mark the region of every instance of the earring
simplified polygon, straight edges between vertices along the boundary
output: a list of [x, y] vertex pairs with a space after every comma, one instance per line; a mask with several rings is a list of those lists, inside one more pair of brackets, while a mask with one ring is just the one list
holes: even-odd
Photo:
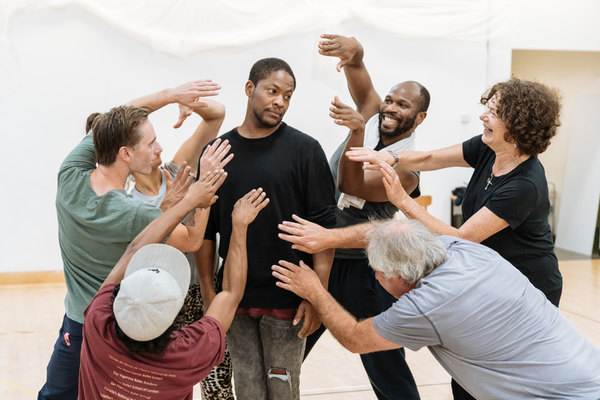
[[516, 142], [513, 142], [513, 147], [516, 148], [517, 146]]

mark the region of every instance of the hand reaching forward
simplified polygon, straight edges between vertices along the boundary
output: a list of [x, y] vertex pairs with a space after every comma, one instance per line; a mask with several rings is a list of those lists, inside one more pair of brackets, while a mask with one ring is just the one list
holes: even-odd
[[195, 208], [206, 208], [212, 205], [219, 198], [215, 194], [226, 178], [228, 174], [223, 170], [219, 170], [217, 171], [210, 171], [202, 176], [197, 182], [192, 185], [186, 195], [195, 204]]
[[390, 202], [402, 211], [408, 208], [404, 201], [410, 201], [410, 198], [403, 187], [395, 170], [391, 166], [384, 162], [380, 162], [378, 165], [382, 174], [382, 179], [387, 196]]
[[281, 260], [278, 265], [272, 265], [272, 275], [281, 281], [276, 282], [277, 286], [292, 292], [304, 299], [301, 303], [294, 318], [293, 324], [296, 325], [302, 319], [304, 319], [303, 325], [298, 335], [301, 338], [305, 337], [317, 330], [321, 323], [318, 314], [307, 298], [310, 295], [315, 293], [320, 289], [324, 289], [320, 280], [316, 273], [301, 260], [299, 266], [289, 262]]
[[245, 226], [249, 225], [255, 219], [258, 213], [270, 202], [262, 188], [252, 190], [236, 202], [232, 214], [232, 224], [235, 225], [239, 224]]
[[272, 265], [272, 275], [279, 280], [275, 284], [279, 287], [292, 292], [302, 298], [310, 301], [309, 297], [315, 294], [319, 290], [324, 289], [318, 275], [302, 261], [300, 261], [300, 266], [287, 261], [280, 260], [278, 265]]
[[206, 147], [200, 159], [200, 173], [202, 174], [207, 171], [222, 169], [229, 163], [234, 156], [234, 153], [228, 154], [231, 148], [228, 140], [221, 141], [220, 137], [211, 144]]
[[369, 148], [361, 147], [352, 147], [345, 154], [351, 161], [365, 163], [362, 168], [365, 170], [380, 170], [379, 162], [383, 162], [389, 165], [394, 164], [394, 157], [389, 152], [385, 151], [377, 151]]
[[285, 221], [278, 225], [278, 228], [287, 233], [279, 233], [278, 237], [291, 243], [292, 243], [292, 249], [302, 251], [311, 254], [317, 253], [327, 249], [326, 245], [326, 241], [329, 235], [328, 230], [316, 224], [301, 218], [296, 215], [291, 215], [295, 222]]
[[348, 128], [353, 131], [362, 130], [364, 131], [364, 125], [365, 127], [364, 119], [360, 113], [359, 113], [351, 107], [341, 102], [339, 98], [335, 96], [331, 103], [332, 105], [330, 108], [330, 117], [334, 119], [334, 123], [344, 126]]
[[183, 162], [174, 180], [173, 180], [169, 171], [164, 171], [164, 175], [166, 179], [166, 188], [165, 195], [160, 205], [161, 210], [164, 212], [169, 208], [178, 203], [184, 197], [193, 181], [193, 177], [190, 173], [190, 168], [185, 161]]
[[343, 67], [351, 61], [358, 61], [362, 59], [364, 51], [360, 43], [355, 38], [332, 34], [321, 34], [322, 39], [319, 43], [319, 54], [327, 56], [331, 56], [341, 58], [336, 68], [339, 73]]

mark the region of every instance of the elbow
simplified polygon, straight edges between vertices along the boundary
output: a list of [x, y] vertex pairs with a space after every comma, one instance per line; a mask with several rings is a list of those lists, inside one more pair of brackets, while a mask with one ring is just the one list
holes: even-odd
[[215, 118], [223, 120], [225, 118], [226, 114], [226, 108], [223, 104], [219, 103], [217, 103], [215, 111]]
[[194, 110], [206, 121], [223, 121], [226, 115], [226, 108], [223, 104], [213, 101], [212, 100], [209, 104], [210, 109], [207, 110], [205, 107], [198, 107]]

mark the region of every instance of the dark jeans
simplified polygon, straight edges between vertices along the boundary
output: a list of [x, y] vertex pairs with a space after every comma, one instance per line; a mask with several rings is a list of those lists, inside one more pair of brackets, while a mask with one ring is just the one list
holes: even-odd
[[82, 342], [82, 324], [70, 319], [65, 315], [63, 319], [63, 323], [60, 329], [58, 338], [54, 346], [54, 350], [47, 367], [47, 378], [46, 382], [38, 394], [38, 400], [49, 400], [53, 399], [62, 400], [77, 400], [78, 394], [78, 383], [80, 359], [80, 353]]
[[[452, 392], [454, 400], [477, 400], [472, 396], [464, 389], [452, 378], [451, 383]], [[559, 306], [559, 303], [562, 292], [562, 287], [554, 291], [548, 293], [544, 293], [546, 297], [551, 303], [557, 307]]]
[[[368, 259], [341, 259], [335, 258], [329, 278], [329, 291], [336, 300], [357, 319], [372, 317], [390, 308], [396, 299], [381, 287], [377, 281], [374, 272], [368, 265]], [[359, 355], [377, 398], [381, 400], [404, 399], [420, 399], [414, 379], [404, 357], [404, 349], [398, 349]], [[304, 357], [306, 357], [325, 329], [322, 325], [318, 330], [307, 338], [306, 348]]]

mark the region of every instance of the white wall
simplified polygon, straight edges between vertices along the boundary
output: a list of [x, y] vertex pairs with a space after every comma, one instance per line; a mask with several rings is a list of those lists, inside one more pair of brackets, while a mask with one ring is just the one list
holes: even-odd
[[[335, 95], [341, 95], [342, 100], [350, 102], [343, 76], [335, 71], [336, 61], [317, 55], [316, 46], [322, 27], [240, 48], [231, 47], [201, 52], [182, 59], [168, 55], [131, 38], [76, 6], [25, 12], [13, 15], [5, 33], [8, 39], [0, 43], [0, 105], [1, 156], [5, 166], [5, 183], [0, 202], [0, 244], [3, 256], [0, 262], [0, 272], [51, 270], [61, 269], [54, 204], [57, 169], [64, 157], [82, 137], [85, 119], [90, 112], [102, 111], [140, 95], [198, 78], [212, 78], [224, 86], [218, 99], [228, 107], [223, 130], [241, 124], [245, 109], [243, 87], [251, 64], [261, 57], [276, 56], [286, 59], [295, 71], [298, 87], [285, 120], [290, 124], [316, 137], [329, 156], [345, 135], [345, 130], [333, 124], [326, 113], [330, 99]], [[478, 97], [494, 81], [510, 76], [510, 40], [493, 41], [489, 53], [485, 40], [460, 41], [455, 39], [411, 38], [391, 35], [351, 20], [339, 25], [324, 25], [330, 31], [356, 36], [366, 48], [365, 60], [378, 91], [383, 94], [395, 83], [409, 79], [419, 80], [431, 91], [432, 101], [427, 119], [418, 129], [417, 148], [430, 149], [460, 142], [482, 131], [477, 116], [481, 112]], [[450, 169], [422, 174], [422, 193], [433, 195], [432, 214], [449, 222], [449, 194], [451, 189], [467, 182], [471, 172], [466, 169]], [[191, 120], [177, 133], [171, 127], [178, 113], [175, 106], [159, 111], [151, 116], [168, 159], [194, 127]], [[568, 41], [580, 43], [575, 31]], [[570, 36], [569, 29], [563, 29], [562, 34]]]

